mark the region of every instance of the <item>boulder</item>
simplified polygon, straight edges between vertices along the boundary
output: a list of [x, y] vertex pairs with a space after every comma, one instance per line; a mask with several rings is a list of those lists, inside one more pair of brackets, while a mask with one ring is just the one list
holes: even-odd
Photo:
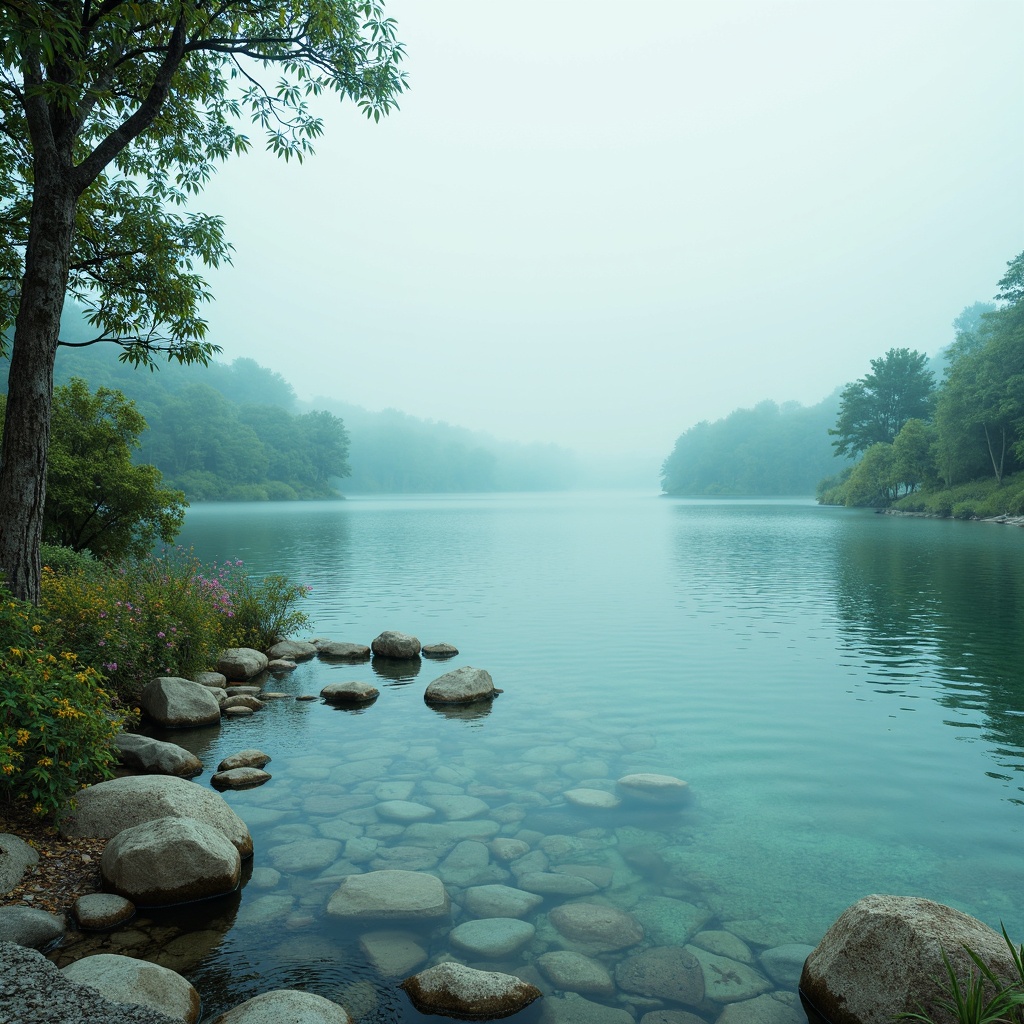
[[500, 692], [494, 687], [492, 678], [486, 670], [463, 666], [439, 677], [429, 684], [424, 695], [424, 700], [429, 704], [462, 704], [491, 699]]
[[400, 977], [414, 970], [426, 961], [428, 954], [421, 944], [422, 938], [413, 933], [394, 930], [381, 930], [363, 933], [360, 937], [359, 944], [362, 952], [379, 973], [388, 978]]
[[330, 683], [321, 690], [320, 695], [327, 703], [338, 705], [366, 705], [376, 700], [379, 695], [379, 689], [365, 682], [351, 681], [350, 682]]
[[173, 777], [153, 775], [117, 778], [88, 787], [76, 794], [76, 808], [67, 811], [59, 818], [58, 826], [62, 834], [69, 837], [112, 838], [124, 829], [144, 822], [169, 816], [194, 818], [218, 829], [231, 841], [243, 859], [250, 857], [253, 851], [252, 839], [245, 824], [219, 794], [197, 784]]
[[674, 947], [654, 947], [620, 961], [615, 968], [615, 981], [622, 990], [651, 998], [663, 999], [689, 1006], [698, 1006], [705, 996], [705, 977], [701, 965], [693, 954], [684, 949]]
[[674, 806], [686, 802], [689, 796], [689, 788], [687, 782], [672, 776], [650, 773], [641, 773], [624, 776], [617, 781], [618, 787], [623, 796], [643, 803]]
[[291, 659], [271, 659], [268, 663], [268, 671], [274, 674], [286, 674], [294, 671], [297, 667], [298, 663], [292, 660]]
[[513, 918], [495, 917], [466, 921], [456, 926], [449, 934], [449, 940], [453, 947], [466, 953], [471, 959], [496, 961], [505, 960], [532, 940], [535, 934], [535, 927], [528, 922]]
[[220, 707], [210, 688], [186, 679], [175, 677], [158, 677], [151, 680], [143, 689], [140, 699], [140, 705], [144, 713], [162, 726], [173, 728], [186, 728], [217, 724], [220, 720]]
[[200, 759], [183, 747], [142, 735], [122, 732], [116, 736], [114, 742], [118, 752], [118, 758], [121, 764], [140, 772], [170, 775], [188, 779], [200, 774], [203, 770], [203, 765]]
[[4, 1024], [87, 1024], [182, 1024], [182, 1018], [173, 1018], [148, 1006], [113, 1002], [105, 998], [93, 987], [75, 983], [39, 952], [0, 940], [0, 1021]]
[[640, 943], [644, 938], [643, 928], [632, 914], [614, 907], [602, 904], [581, 902], [566, 904], [553, 908], [549, 914], [549, 921], [562, 936], [590, 947], [595, 951], [608, 952], [626, 948]]
[[249, 648], [230, 648], [223, 651], [218, 660], [216, 668], [228, 681], [246, 681], [253, 678], [266, 669], [269, 661], [265, 653]]
[[488, 884], [467, 888], [463, 894], [462, 905], [466, 912], [476, 917], [525, 918], [539, 907], [543, 901], [542, 896], [501, 884]]
[[251, 788], [262, 785], [272, 778], [270, 774], [260, 769], [252, 767], [240, 767], [216, 773], [210, 778], [211, 785], [218, 790], [237, 790]]
[[236, 694], [227, 696], [219, 705], [221, 712], [235, 711], [239, 709], [246, 709], [252, 712], [260, 710], [265, 706], [263, 701], [250, 694]]
[[314, 642], [318, 654], [321, 658], [351, 661], [365, 661], [371, 657], [371, 649], [365, 645], [339, 641], [327, 640], [319, 640]]
[[22, 906], [1, 906], [0, 911], [0, 943], [9, 942], [35, 949], [44, 949], [61, 937], [66, 929], [64, 919], [41, 909]]
[[227, 683], [227, 679], [222, 673], [216, 672], [202, 672], [195, 675], [195, 681], [200, 684], [212, 688], [224, 688]]
[[81, 958], [62, 969], [62, 974], [70, 981], [93, 988], [107, 999], [116, 1002], [146, 1006], [177, 1020], [192, 1024], [200, 1017], [200, 997], [195, 988], [177, 973], [167, 968], [136, 958], [114, 954], [97, 954]]
[[283, 640], [274, 645], [266, 652], [268, 659], [273, 660], [282, 659], [297, 662], [310, 659], [317, 655], [318, 649], [313, 643], [302, 641]]
[[38, 862], [39, 856], [36, 850], [23, 840], [11, 834], [3, 833], [0, 837], [0, 895], [8, 893], [19, 884], [27, 869]]
[[983, 923], [952, 908], [921, 898], [871, 894], [852, 905], [833, 924], [806, 960], [800, 979], [800, 995], [830, 1024], [889, 1024], [899, 1013], [924, 1011], [943, 1023], [953, 1019], [938, 1009], [946, 976], [941, 956], [944, 950], [959, 977], [965, 977], [974, 966], [963, 947], [970, 947], [999, 977], [1010, 980], [1017, 976], [1004, 938]]
[[136, 909], [132, 902], [118, 895], [109, 893], [91, 893], [79, 897], [74, 904], [73, 914], [81, 930], [101, 931], [116, 928], [135, 915]]
[[249, 767], [261, 769], [272, 760], [270, 756], [255, 748], [247, 748], [223, 759], [219, 764], [217, 770], [221, 772], [244, 767]]
[[214, 1019], [210, 1024], [283, 1024], [293, 1022], [297, 1024], [351, 1024], [352, 1019], [343, 1007], [314, 993], [285, 989], [266, 992], [252, 998]]
[[411, 871], [386, 869], [346, 877], [339, 888], [330, 898], [327, 909], [329, 915], [347, 920], [360, 919], [426, 921], [447, 918], [450, 914], [450, 900], [442, 882], [435, 876]]
[[569, 803], [586, 810], [612, 810], [618, 807], [621, 803], [620, 799], [613, 794], [606, 791], [587, 788], [568, 789], [564, 794], [565, 799]]
[[439, 643], [437, 644], [427, 645], [422, 648], [421, 653], [424, 657], [440, 660], [447, 659], [459, 655], [459, 650], [454, 646], [447, 643]]
[[401, 984], [415, 1007], [420, 1013], [443, 1015], [464, 1019], [499, 1019], [517, 1013], [542, 995], [540, 990], [516, 977], [496, 972], [479, 971], [454, 962], [445, 962], [406, 979]]
[[598, 961], [579, 953], [566, 950], [557, 950], [542, 954], [536, 961], [536, 965], [547, 980], [559, 990], [609, 997], [615, 993], [615, 984], [606, 967]]
[[237, 850], [220, 830], [199, 820], [182, 817], [169, 817], [144, 822], [121, 831], [105, 846], [100, 862], [100, 869], [106, 887], [140, 906], [166, 906], [195, 901], [229, 893], [237, 889], [241, 871], [241, 859]]
[[416, 637], [394, 631], [385, 631], [378, 635], [371, 643], [371, 650], [375, 656], [388, 658], [405, 659], [415, 658], [419, 656], [421, 649], [420, 641]]

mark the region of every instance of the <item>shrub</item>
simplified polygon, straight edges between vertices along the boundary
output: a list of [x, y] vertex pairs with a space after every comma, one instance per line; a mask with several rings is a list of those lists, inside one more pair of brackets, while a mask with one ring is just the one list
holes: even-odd
[[100, 563], [90, 551], [77, 551], [72, 548], [59, 545], [43, 543], [40, 550], [42, 564], [57, 574], [63, 574], [79, 572], [87, 575], [100, 570]]
[[242, 570], [242, 562], [226, 563], [218, 578], [230, 597], [231, 613], [224, 625], [223, 647], [252, 647], [264, 651], [280, 639], [308, 625], [309, 617], [294, 606], [310, 592], [308, 587], [292, 583], [281, 574], [269, 575], [260, 580], [247, 576]]
[[15, 600], [5, 591], [0, 591], [0, 750], [0, 791], [7, 799], [30, 801], [32, 812], [41, 815], [57, 812], [83, 786], [112, 776], [111, 766], [116, 759], [110, 744], [125, 720], [113, 712], [109, 695], [103, 687], [103, 677], [93, 666], [83, 666], [75, 654], [50, 645], [46, 639], [46, 624], [33, 606]]
[[951, 509], [952, 518], [965, 520], [975, 518], [975, 506], [973, 501], [961, 501], [954, 504]]

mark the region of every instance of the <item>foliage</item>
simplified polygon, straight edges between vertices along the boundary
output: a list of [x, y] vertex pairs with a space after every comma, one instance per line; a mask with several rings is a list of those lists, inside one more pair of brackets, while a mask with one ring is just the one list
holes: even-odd
[[782, 406], [768, 400], [751, 409], [738, 409], [720, 421], [699, 423], [680, 436], [662, 468], [662, 489], [668, 494], [765, 495], [813, 493], [817, 482], [835, 461], [825, 432], [836, 416], [836, 399], [834, 395], [813, 407], [803, 407], [793, 402]]
[[1024, 471], [1004, 478], [1001, 484], [993, 478], [970, 481], [950, 488], [923, 490], [899, 499], [893, 506], [896, 510], [923, 513], [939, 516], [955, 516], [959, 518], [991, 518], [1005, 515], [1012, 516], [1024, 516]]
[[14, 323], [8, 412], [0, 457], [0, 565], [16, 594], [39, 600], [42, 523], [54, 360], [66, 293], [82, 300], [95, 333], [80, 345], [112, 342], [126, 362], [153, 367], [160, 356], [186, 363], [209, 361], [215, 350], [200, 311], [210, 294], [196, 267], [214, 267], [231, 256], [220, 218], [186, 209], [221, 160], [248, 150], [251, 141], [237, 127], [247, 116], [266, 133], [268, 149], [286, 159], [309, 155], [324, 125], [309, 109], [311, 98], [327, 93], [350, 99], [374, 121], [394, 109], [406, 82], [399, 65], [405, 54], [380, 0], [319, 0], [166, 4], [147, 0], [137, 3], [9, 3], [0, 5], [0, 349], [9, 348], [4, 332]]
[[114, 713], [102, 675], [91, 665], [83, 665], [74, 653], [52, 644], [46, 622], [32, 605], [14, 600], [7, 591], [0, 590], [0, 794], [9, 800], [29, 801], [34, 814], [43, 815], [58, 811], [83, 786], [112, 776], [111, 767], [116, 761], [111, 745], [125, 718]]
[[908, 419], [930, 420], [934, 375], [927, 367], [927, 355], [905, 348], [892, 348], [882, 358], [871, 360], [871, 372], [845, 387], [841, 393], [839, 413], [835, 426], [828, 433], [838, 439], [832, 443], [837, 455], [850, 456], [863, 452], [878, 442], [891, 444]]
[[[1010, 1024], [1024, 1020], [1021, 1008], [1024, 1004], [1024, 946], [1015, 947], [1003, 926], [1002, 934], [1015, 966], [1017, 977], [1009, 980], [1000, 978], [970, 946], [963, 947], [973, 964], [965, 980], [961, 979], [944, 949], [941, 954], [946, 978], [942, 983], [946, 994], [938, 1000], [937, 1006], [948, 1014], [956, 1024]], [[920, 1007], [918, 1011], [899, 1013], [895, 1020], [905, 1020], [936, 1024], [936, 1018]]]
[[261, 581], [249, 579], [240, 561], [207, 567], [190, 551], [171, 549], [156, 557], [128, 561], [117, 567], [102, 566], [100, 572], [43, 570], [41, 604], [47, 615], [47, 632], [67, 648], [76, 651], [82, 661], [103, 672], [122, 702], [135, 702], [142, 687], [155, 675], [189, 676], [213, 666], [222, 647], [255, 646], [265, 650], [278, 636], [304, 626], [308, 618], [294, 607], [307, 591], [277, 575]]

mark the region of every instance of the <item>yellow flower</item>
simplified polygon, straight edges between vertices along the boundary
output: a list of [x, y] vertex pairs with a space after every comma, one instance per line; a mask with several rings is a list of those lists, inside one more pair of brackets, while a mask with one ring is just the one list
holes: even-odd
[[14, 764], [8, 763], [3, 765], [2, 771], [7, 775], [10, 775], [14, 773], [15, 769]]
[[17, 746], [23, 746], [30, 740], [30, 734], [28, 730], [24, 729], [19, 729], [17, 732]]
[[53, 760], [49, 757], [44, 757], [37, 760], [37, 765], [43, 767], [49, 767], [53, 765]]
[[41, 632], [41, 625], [37, 624], [36, 624], [31, 627], [33, 632], [37, 634]]

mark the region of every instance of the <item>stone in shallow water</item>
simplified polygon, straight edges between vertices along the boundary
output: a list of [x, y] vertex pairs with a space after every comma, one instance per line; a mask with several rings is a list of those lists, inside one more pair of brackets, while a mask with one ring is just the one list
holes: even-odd
[[620, 961], [615, 968], [615, 980], [619, 987], [625, 991], [649, 997], [665, 999], [691, 1006], [698, 1006], [705, 996], [705, 979], [701, 964], [691, 952], [677, 947], [653, 947]]
[[648, 938], [658, 945], [685, 945], [703, 926], [712, 916], [711, 911], [680, 900], [659, 896], [641, 898], [632, 911], [641, 923]]
[[557, 989], [602, 996], [610, 996], [614, 994], [615, 988], [612, 977], [603, 964], [591, 958], [576, 952], [561, 950], [546, 953], [536, 959], [536, 964], [540, 971]]
[[496, 960], [504, 959], [519, 950], [531, 940], [536, 932], [534, 926], [524, 921], [512, 918], [484, 918], [465, 922], [452, 929], [448, 937], [453, 946], [477, 958]]
[[458, 844], [445, 859], [439, 867], [439, 874], [446, 884], [464, 887], [503, 882], [508, 876], [508, 872], [497, 865], [490, 864], [489, 850], [482, 842], [467, 840]]
[[340, 841], [329, 839], [321, 839], [305, 838], [297, 841], [270, 848], [267, 852], [268, 857], [276, 869], [289, 874], [320, 870], [334, 862], [340, 856], [342, 847]]
[[443, 642], [423, 646], [421, 652], [424, 657], [438, 659], [444, 659], [456, 656], [460, 653], [455, 646], [448, 643]]
[[482, 800], [476, 797], [457, 795], [435, 795], [427, 798], [425, 802], [440, 813], [447, 820], [465, 820], [477, 817], [490, 811], [489, 805]]
[[270, 774], [260, 769], [252, 767], [241, 767], [215, 773], [211, 778], [210, 782], [213, 787], [220, 790], [231, 789], [247, 789], [262, 785], [272, 778]]
[[618, 780], [617, 784], [623, 795], [641, 802], [661, 805], [676, 806], [686, 802], [689, 796], [689, 787], [687, 782], [672, 776], [648, 773], [639, 773], [624, 776]]
[[716, 1024], [806, 1024], [807, 1017], [798, 1007], [783, 1000], [780, 993], [761, 995], [754, 999], [727, 1005], [717, 1019]]
[[406, 844], [429, 847], [435, 849], [449, 849], [462, 840], [486, 840], [500, 832], [501, 827], [498, 822], [488, 819], [475, 819], [468, 821], [458, 821], [442, 823], [424, 822], [411, 825], [407, 828], [403, 837]]
[[814, 947], [804, 944], [790, 943], [764, 950], [760, 956], [761, 965], [771, 979], [784, 988], [796, 990], [805, 961], [812, 952]]
[[462, 905], [467, 912], [477, 917], [524, 918], [535, 910], [544, 902], [542, 896], [501, 884], [492, 884], [467, 888], [463, 894]]
[[617, 808], [622, 801], [614, 794], [594, 789], [580, 788], [567, 791], [563, 795], [570, 804], [586, 809], [597, 810], [611, 810]]
[[352, 1024], [352, 1018], [342, 1006], [313, 993], [296, 990], [273, 990], [254, 997], [214, 1019], [210, 1024], [280, 1024], [280, 1022], [293, 1021], [303, 1024]]
[[435, 817], [437, 813], [435, 809], [422, 804], [405, 800], [389, 800], [378, 803], [375, 809], [379, 817], [389, 821], [404, 823], [413, 823], [423, 821]]
[[420, 847], [416, 847], [394, 846], [396, 847], [379, 847], [370, 862], [371, 870], [399, 869], [413, 871], [427, 871], [436, 867], [440, 859], [434, 851]]
[[321, 690], [320, 695], [327, 703], [338, 705], [360, 705], [372, 703], [378, 698], [380, 690], [370, 684], [359, 681], [348, 681], [328, 684]]
[[404, 975], [420, 966], [427, 958], [427, 952], [420, 944], [417, 937], [409, 933], [395, 930], [380, 930], [365, 933], [360, 937], [359, 944], [368, 961], [385, 977], [398, 977]]
[[449, 917], [450, 901], [441, 881], [436, 876], [401, 870], [381, 870], [346, 877], [337, 891], [331, 896], [327, 909], [329, 915], [345, 919], [432, 920]]
[[511, 839], [499, 838], [491, 841], [489, 847], [494, 859], [507, 863], [517, 859], [530, 852], [530, 844], [518, 839]]
[[105, 930], [117, 927], [134, 916], [136, 911], [133, 903], [119, 895], [103, 893], [91, 893], [79, 897], [74, 904], [73, 912], [80, 928], [84, 930]]
[[[748, 964], [753, 964], [755, 959], [754, 955], [747, 944], [730, 932], [722, 930], [708, 930], [697, 933], [692, 940], [692, 944], [715, 954]], [[803, 961], [811, 950], [811, 946], [799, 947], [806, 950], [800, 962], [801, 969]], [[798, 979], [800, 968], [798, 968], [793, 987]]]
[[576, 993], [569, 992], [562, 996], [545, 996], [539, 1019], [540, 1024], [635, 1024], [635, 1018], [627, 1011], [591, 1001]]
[[246, 767], [261, 769], [272, 760], [270, 756], [255, 748], [248, 748], [223, 759], [218, 766], [219, 772]]
[[708, 952], [690, 944], [686, 949], [695, 956], [702, 966], [706, 985], [706, 995], [715, 1002], [726, 1003], [738, 1002], [751, 999], [767, 991], [773, 987], [771, 983], [752, 968], [737, 961]]
[[[639, 1024], [707, 1024], [703, 1018], [687, 1011], [667, 1010], [656, 1010], [644, 1014]], [[743, 1022], [743, 1024], [756, 1024], [753, 1020]], [[723, 1019], [720, 1016], [719, 1021]]]
[[314, 642], [318, 653], [321, 658], [354, 661], [364, 661], [370, 658], [371, 652], [370, 648], [365, 645], [340, 641], [326, 640], [319, 640]]
[[286, 917], [291, 911], [295, 902], [295, 897], [288, 894], [269, 894], [258, 898], [247, 903], [241, 907], [235, 919], [235, 925], [242, 927], [261, 927], [273, 921]]
[[417, 784], [410, 780], [390, 780], [381, 783], [374, 789], [373, 794], [378, 801], [399, 800], [409, 800]]
[[439, 677], [427, 686], [423, 699], [429, 704], [461, 704], [490, 700], [500, 692], [494, 687], [492, 678], [486, 670], [463, 666]]
[[589, 880], [578, 875], [550, 872], [525, 872], [518, 875], [516, 880], [520, 888], [530, 892], [542, 895], [581, 896], [592, 895], [599, 891], [598, 886]]
[[406, 979], [401, 984], [415, 1007], [422, 1013], [447, 1015], [467, 1019], [499, 1019], [519, 1012], [541, 995], [539, 989], [514, 976], [493, 972], [479, 971], [454, 962], [446, 962]]
[[375, 656], [388, 658], [405, 659], [418, 657], [421, 649], [420, 641], [416, 637], [396, 631], [384, 631], [371, 642], [371, 650]]
[[553, 908], [549, 914], [549, 920], [559, 933], [565, 937], [593, 947], [595, 951], [612, 951], [636, 945], [644, 940], [644, 931], [639, 921], [631, 914], [614, 907], [593, 903], [572, 903]]

